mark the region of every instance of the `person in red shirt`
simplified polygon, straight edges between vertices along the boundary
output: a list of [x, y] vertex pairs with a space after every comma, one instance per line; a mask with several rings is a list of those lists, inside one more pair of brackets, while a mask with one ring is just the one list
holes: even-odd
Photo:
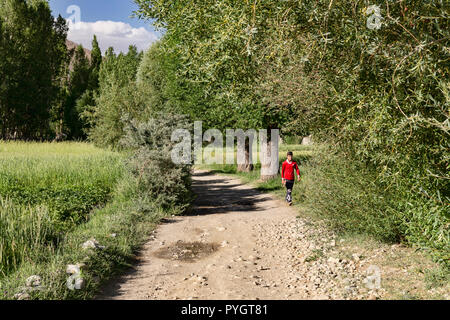
[[296, 162], [292, 160], [293, 156], [293, 152], [288, 152], [287, 155], [287, 159], [282, 165], [281, 175], [282, 179], [282, 184], [286, 186], [287, 191], [286, 196], [286, 200], [290, 206], [291, 204], [292, 206], [292, 190], [295, 182], [295, 178], [294, 171], [296, 171], [298, 177], [298, 181], [300, 181], [301, 180], [300, 173], [298, 166]]

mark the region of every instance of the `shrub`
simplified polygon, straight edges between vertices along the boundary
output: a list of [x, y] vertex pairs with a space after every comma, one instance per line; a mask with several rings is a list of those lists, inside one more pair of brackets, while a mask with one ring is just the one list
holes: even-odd
[[169, 207], [177, 204], [188, 203], [189, 195], [189, 189], [191, 182], [191, 165], [178, 165], [173, 163], [171, 157], [171, 152], [175, 143], [171, 141], [172, 132], [177, 129], [186, 128], [190, 127], [186, 117], [177, 115], [163, 114], [154, 119], [151, 119], [146, 122], [129, 121], [125, 129], [125, 135], [120, 144], [125, 148], [134, 150], [133, 155], [129, 158], [127, 163], [132, 172], [137, 178], [139, 193], [148, 197], [164, 207]]
[[348, 231], [373, 235], [380, 240], [394, 242], [402, 240], [401, 223], [400, 218], [394, 210], [387, 205], [393, 200], [394, 195], [387, 192], [383, 194], [376, 184], [376, 174], [353, 161], [349, 161], [341, 156], [331, 153], [327, 150], [320, 153], [311, 159], [303, 169], [303, 183], [299, 185], [298, 191], [305, 202], [309, 205], [309, 209], [316, 214], [329, 220], [334, 228], [340, 231]]

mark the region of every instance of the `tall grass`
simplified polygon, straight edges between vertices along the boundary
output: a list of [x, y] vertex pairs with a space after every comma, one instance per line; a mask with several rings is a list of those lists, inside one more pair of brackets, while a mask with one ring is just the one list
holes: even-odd
[[417, 247], [430, 253], [433, 259], [450, 271], [450, 217], [448, 204], [440, 203], [415, 191], [407, 181], [400, 183], [386, 183], [381, 175], [361, 161], [354, 159], [349, 159], [335, 152], [327, 146], [317, 148], [316, 154], [303, 168], [305, 179], [297, 190], [299, 198], [307, 205], [308, 210], [328, 220], [335, 229], [342, 231], [369, 235], [379, 240], [387, 242], [404, 242]]
[[328, 152], [319, 148], [315, 156], [303, 166], [304, 180], [296, 189], [294, 195], [307, 206], [310, 212], [329, 221], [330, 225], [337, 231], [371, 235], [378, 240], [392, 243], [402, 241], [405, 237], [402, 221], [401, 212], [396, 211], [392, 205], [399, 197], [394, 193], [383, 190], [376, 182], [377, 175], [357, 162], [349, 161], [343, 157]]
[[12, 270], [16, 270], [24, 260], [29, 261], [36, 259], [39, 254], [44, 252], [50, 255], [54, 249], [52, 243], [48, 241], [54, 237], [55, 231], [47, 208], [39, 206], [35, 207], [15, 205], [9, 200], [0, 197], [0, 278]]

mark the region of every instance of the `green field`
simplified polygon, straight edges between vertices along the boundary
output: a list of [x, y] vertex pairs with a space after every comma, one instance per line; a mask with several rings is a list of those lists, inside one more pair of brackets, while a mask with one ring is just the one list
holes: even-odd
[[18, 268], [24, 260], [32, 260], [38, 255], [48, 254], [48, 250], [56, 250], [65, 233], [82, 223], [88, 221], [90, 212], [95, 208], [103, 206], [110, 198], [117, 182], [124, 173], [123, 156], [118, 153], [103, 150], [86, 143], [44, 143], [0, 142], [0, 277]]

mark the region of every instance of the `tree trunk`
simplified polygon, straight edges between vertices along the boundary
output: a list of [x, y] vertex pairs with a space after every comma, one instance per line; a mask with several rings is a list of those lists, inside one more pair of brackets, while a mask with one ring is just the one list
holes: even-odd
[[260, 144], [261, 148], [260, 152], [261, 166], [261, 180], [266, 181], [277, 177], [279, 169], [279, 155], [278, 150], [279, 136], [277, 133], [275, 136], [273, 131], [270, 138], [260, 135]]
[[[239, 161], [239, 158], [238, 160], [238, 164], [237, 171], [240, 172], [249, 172], [253, 171], [254, 167], [250, 160], [250, 156], [251, 152], [250, 148], [250, 144], [248, 139], [245, 139], [245, 146], [244, 161]], [[238, 150], [239, 148], [239, 139], [238, 141]]]

